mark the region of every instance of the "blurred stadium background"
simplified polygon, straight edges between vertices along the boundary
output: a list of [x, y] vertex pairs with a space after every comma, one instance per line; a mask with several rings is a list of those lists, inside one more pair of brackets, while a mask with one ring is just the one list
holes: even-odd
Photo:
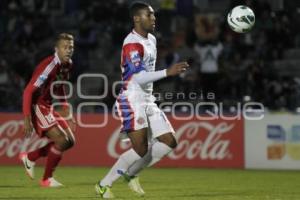
[[[222, 104], [227, 115], [234, 116], [238, 113], [237, 105], [249, 102], [261, 102], [265, 110], [263, 119], [255, 121], [242, 118], [229, 119], [201, 120], [194, 115], [186, 121], [170, 116], [170, 120], [177, 130], [180, 147], [160, 163], [157, 167], [178, 167], [167, 172], [160, 169], [151, 169], [142, 176], [142, 182], [150, 193], [149, 199], [300, 199], [299, 186], [300, 151], [300, 1], [294, 0], [148, 0], [156, 11], [158, 51], [157, 69], [162, 69], [180, 60], [188, 60], [191, 66], [186, 73], [178, 77], [161, 80], [155, 84], [155, 93], [162, 108], [168, 113], [176, 102], [189, 103], [195, 106], [201, 102], [209, 101]], [[87, 102], [95, 105], [81, 107], [84, 113], [81, 120], [95, 126], [91, 128], [79, 127], [76, 134], [78, 143], [75, 148], [68, 152], [63, 160], [62, 165], [73, 166], [86, 166], [78, 168], [59, 168], [57, 174], [71, 186], [61, 191], [62, 199], [93, 199], [92, 191], [93, 183], [105, 173], [106, 169], [87, 168], [89, 166], [108, 167], [128, 145], [119, 142], [116, 137], [119, 126], [119, 122], [113, 118], [110, 112], [115, 100], [114, 94], [119, 89], [113, 87], [115, 82], [120, 80], [120, 54], [123, 38], [132, 30], [128, 14], [128, 6], [134, 0], [0, 0], [0, 166], [0, 195], [5, 199], [56, 199], [55, 191], [46, 192], [33, 189], [38, 186], [26, 180], [21, 167], [3, 167], [9, 165], [19, 165], [17, 157], [20, 151], [33, 149], [45, 142], [34, 137], [30, 141], [22, 138], [22, 116], [21, 111], [23, 90], [38, 62], [46, 56], [53, 53], [53, 40], [56, 34], [62, 32], [69, 32], [75, 34], [74, 70], [71, 79], [74, 91], [70, 100], [75, 112], [79, 105]], [[94, 74], [105, 74], [108, 78], [108, 93], [105, 97], [97, 99], [80, 98], [77, 91], [78, 77], [83, 73]], [[238, 34], [231, 31], [226, 23], [226, 15], [235, 5], [247, 5], [254, 10], [256, 21], [254, 29], [246, 34]], [[96, 78], [85, 78], [81, 85], [81, 90], [84, 95], [101, 95], [105, 89], [103, 81]], [[190, 115], [191, 107], [184, 105], [176, 105], [176, 113]], [[252, 171], [252, 169], [275, 169], [281, 171]], [[214, 99], [207, 97], [207, 91], [216, 95]], [[109, 114], [97, 102], [108, 106]], [[206, 108], [202, 107], [195, 112], [203, 114]], [[105, 121], [109, 121], [107, 126], [96, 126]], [[89, 157], [82, 156], [82, 152], [89, 152]], [[71, 175], [77, 173], [83, 174], [76, 178]], [[120, 186], [118, 192], [128, 191]], [[127, 194], [121, 198], [134, 199]], [[234, 168], [217, 170], [214, 168]], [[193, 180], [186, 177], [198, 177]], [[193, 166], [194, 170], [185, 168]], [[77, 197], [76, 190], [81, 192]]]
[[[157, 63], [157, 69], [166, 67], [178, 60], [188, 60], [192, 65], [191, 70], [183, 76], [156, 84], [156, 92], [182, 92], [214, 90], [217, 96], [228, 108], [238, 102], [250, 99], [261, 102], [271, 111], [285, 110], [296, 111], [299, 105], [299, 67], [300, 49], [298, 1], [287, 1], [281, 0], [271, 1], [205, 0], [167, 1], [154, 0], [149, 1], [157, 11], [157, 29], [158, 49], [159, 55]], [[33, 69], [43, 57], [52, 53], [53, 39], [57, 33], [64, 31], [73, 33], [76, 37], [76, 49], [73, 59], [75, 68], [72, 80], [74, 83], [80, 73], [101, 73], [108, 76], [111, 84], [119, 79], [119, 63], [120, 51], [123, 39], [131, 29], [128, 13], [128, 5], [131, 1], [120, 0], [114, 1], [55, 0], [51, 1], [25, 0], [1, 0], [0, 4], [1, 24], [0, 35], [1, 55], [0, 65], [1, 69], [0, 86], [2, 95], [0, 105], [0, 111], [17, 112], [21, 109], [21, 96], [24, 87], [31, 75]], [[256, 24], [253, 30], [247, 34], [234, 34], [228, 27], [226, 23], [227, 12], [235, 5], [248, 4], [256, 13]], [[85, 86], [87, 92], [95, 92], [94, 80], [90, 79]], [[216, 67], [207, 75], [205, 59], [209, 59]], [[208, 54], [208, 58], [201, 58], [201, 49], [218, 52], [212, 56]], [[110, 105], [115, 102], [111, 94], [101, 100]], [[73, 102], [76, 106], [81, 100], [74, 96]]]

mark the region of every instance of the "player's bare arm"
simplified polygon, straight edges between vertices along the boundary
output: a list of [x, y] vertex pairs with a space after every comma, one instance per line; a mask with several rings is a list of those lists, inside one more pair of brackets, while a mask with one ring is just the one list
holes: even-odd
[[30, 137], [31, 136], [33, 131], [33, 127], [32, 123], [31, 116], [25, 116], [24, 119], [24, 132], [26, 137]]

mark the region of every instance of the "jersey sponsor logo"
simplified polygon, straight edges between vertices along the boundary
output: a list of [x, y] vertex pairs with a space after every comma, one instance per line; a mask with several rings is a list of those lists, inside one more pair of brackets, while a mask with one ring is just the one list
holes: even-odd
[[137, 123], [141, 125], [145, 123], [145, 119], [141, 117], [137, 119]]
[[136, 66], [139, 66], [141, 59], [138, 51], [136, 50], [134, 51], [132, 51], [128, 54], [130, 54], [130, 58], [131, 62], [135, 65], [134, 66], [138, 67]]
[[43, 82], [47, 79], [47, 76], [43, 74], [41, 75], [40, 75], [38, 79]]
[[[172, 160], [179, 160], [184, 162], [192, 160], [214, 160], [218, 161], [225, 160], [234, 160], [239, 159], [237, 153], [240, 152], [240, 149], [233, 152], [233, 148], [234, 144], [233, 138], [237, 132], [236, 128], [237, 122], [229, 123], [222, 121], [218, 123], [191, 121], [181, 125], [181, 126], [177, 128], [176, 136], [178, 140], [178, 148], [174, 151], [167, 155]], [[108, 154], [114, 158], [118, 158], [120, 154], [117, 148], [120, 146], [125, 147], [121, 150], [129, 149], [130, 145], [123, 145], [118, 144], [119, 140], [119, 129], [116, 129], [112, 134], [108, 142]], [[228, 134], [232, 136], [228, 137]]]
[[149, 66], [153, 67], [155, 63], [155, 57], [150, 55], [149, 54], [149, 59], [148, 66]]

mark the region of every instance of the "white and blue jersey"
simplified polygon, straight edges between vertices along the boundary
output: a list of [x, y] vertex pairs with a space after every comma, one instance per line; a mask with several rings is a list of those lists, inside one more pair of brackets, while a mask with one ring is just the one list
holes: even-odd
[[[123, 80], [122, 88], [116, 102], [116, 106], [122, 123], [122, 130], [120, 131], [126, 133], [147, 127], [151, 127], [151, 123], [148, 118], [156, 113], [160, 115], [163, 113], [154, 102], [156, 98], [152, 95], [153, 89], [153, 81], [166, 77], [166, 71], [164, 70], [155, 72], [155, 66], [157, 54], [156, 43], [155, 37], [149, 33], [147, 38], [140, 35], [133, 30], [125, 39], [123, 44], [121, 56], [121, 60], [122, 82]], [[161, 130], [166, 133], [165, 127]], [[166, 117], [164, 117], [168, 124], [169, 123]], [[148, 78], [154, 76], [153, 80]], [[143, 80], [150, 79], [147, 81]], [[171, 131], [173, 130], [171, 126]]]
[[139, 85], [134, 79], [134, 75], [142, 71], [151, 72], [155, 71], [156, 56], [157, 52], [156, 45], [156, 39], [152, 34], [148, 33], [148, 38], [144, 38], [133, 30], [125, 39], [123, 44], [121, 60], [122, 79], [125, 85], [124, 84], [123, 90], [135, 90], [138, 88], [142, 89], [146, 94], [152, 94], [153, 88], [153, 83], [148, 83], [142, 86]]

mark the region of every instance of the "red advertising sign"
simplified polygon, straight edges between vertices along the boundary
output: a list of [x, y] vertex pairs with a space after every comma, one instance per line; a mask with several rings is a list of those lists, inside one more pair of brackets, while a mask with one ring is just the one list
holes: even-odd
[[[162, 167], [205, 167], [228, 168], [244, 168], [244, 125], [243, 120], [232, 120], [226, 121], [221, 119], [215, 120], [200, 121], [196, 119], [186, 120], [176, 120], [171, 117], [168, 118], [174, 127], [178, 141], [178, 145], [176, 149], [160, 162], [156, 165]], [[111, 166], [122, 152], [131, 147], [130, 143], [121, 141], [119, 139], [120, 122], [113, 118], [111, 114], [106, 115], [102, 114], [86, 114], [81, 116], [81, 122], [87, 125], [93, 125], [89, 127], [77, 127], [76, 135], [76, 143], [74, 147], [65, 153], [61, 165], [92, 166]], [[23, 127], [22, 114], [16, 114], [0, 113], [0, 164], [4, 165], [21, 164], [18, 160], [18, 154], [23, 151], [30, 151], [46, 144], [48, 140], [39, 138], [35, 135], [30, 139], [24, 139], [22, 131]], [[96, 126], [107, 120], [109, 122], [103, 127]]]

